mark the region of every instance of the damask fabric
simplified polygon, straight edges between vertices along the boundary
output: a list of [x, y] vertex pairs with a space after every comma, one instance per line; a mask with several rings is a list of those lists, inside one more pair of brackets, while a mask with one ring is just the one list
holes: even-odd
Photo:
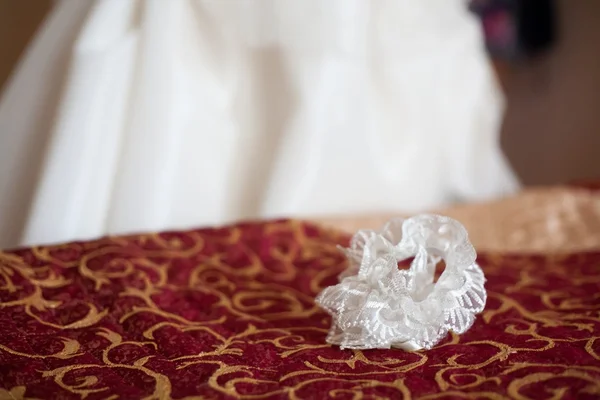
[[321, 289], [333, 283], [346, 264], [336, 245], [346, 243], [348, 238], [333, 231], [297, 221], [275, 221], [193, 231], [110, 238], [56, 246], [29, 248], [0, 254], [0, 398], [34, 399], [146, 399], [293, 398], [299, 399], [406, 398], [422, 399], [445, 398], [591, 399], [600, 397], [600, 252], [553, 256], [484, 254], [478, 259], [487, 277], [488, 305], [471, 330], [461, 336], [452, 335], [430, 351], [408, 352], [399, 350], [343, 351], [324, 342], [331, 321], [312, 301]]

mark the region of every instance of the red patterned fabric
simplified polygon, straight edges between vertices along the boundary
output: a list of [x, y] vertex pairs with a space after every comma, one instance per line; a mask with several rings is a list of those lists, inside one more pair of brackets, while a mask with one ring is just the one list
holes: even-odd
[[432, 350], [412, 353], [399, 350], [343, 351], [324, 343], [330, 319], [314, 305], [313, 298], [324, 286], [332, 284], [345, 263], [335, 246], [348, 238], [297, 221], [277, 221], [187, 232], [123, 237], [0, 253], [0, 399], [125, 399], [242, 398], [265, 399], [441, 398], [596, 399], [600, 397], [600, 252], [553, 257], [485, 255], [479, 258], [488, 278], [489, 301], [485, 311], [466, 335], [454, 335]]
[[573, 187], [586, 189], [593, 191], [600, 191], [600, 181], [598, 180], [590, 180], [586, 181], [579, 181], [572, 183], [569, 185]]

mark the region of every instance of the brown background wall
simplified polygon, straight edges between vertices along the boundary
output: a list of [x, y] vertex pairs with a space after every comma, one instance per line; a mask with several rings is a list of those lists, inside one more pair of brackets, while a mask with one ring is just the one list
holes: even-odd
[[35, 32], [37, 28], [50, 8], [52, 0], [0, 0], [0, 88], [2, 88], [6, 80], [13, 68], [23, 50]]
[[[506, 92], [508, 103], [502, 134], [502, 145], [509, 159], [524, 182], [528, 184], [549, 184], [578, 179], [600, 178], [600, 0], [559, 0], [559, 41], [552, 51], [536, 60], [502, 69], [502, 82]], [[5, 81], [21, 53], [51, 6], [52, 0], [0, 0], [0, 89]]]
[[502, 135], [503, 147], [524, 182], [545, 184], [580, 179], [600, 178], [600, 0], [559, 0], [558, 5], [558, 16], [559, 40], [552, 51], [536, 60], [512, 67], [507, 73], [505, 81], [508, 104]]

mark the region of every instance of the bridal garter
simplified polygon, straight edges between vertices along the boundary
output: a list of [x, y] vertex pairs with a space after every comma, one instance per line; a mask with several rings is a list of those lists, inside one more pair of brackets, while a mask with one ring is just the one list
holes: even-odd
[[[332, 325], [327, 339], [328, 343], [351, 349], [396, 348], [407, 350], [430, 349], [447, 336], [449, 330], [461, 335], [471, 327], [477, 314], [483, 311], [486, 301], [485, 280], [483, 272], [476, 262], [476, 253], [468, 238], [466, 229], [457, 221], [447, 217], [435, 215], [422, 215], [406, 219], [393, 219], [379, 232], [363, 229], [354, 235], [349, 248], [343, 249], [349, 261], [349, 268], [339, 276], [339, 283], [323, 290], [316, 299], [317, 303], [332, 316]], [[443, 260], [445, 268], [436, 281], [436, 267]], [[413, 258], [408, 268], [399, 267], [399, 263], [406, 262]]]

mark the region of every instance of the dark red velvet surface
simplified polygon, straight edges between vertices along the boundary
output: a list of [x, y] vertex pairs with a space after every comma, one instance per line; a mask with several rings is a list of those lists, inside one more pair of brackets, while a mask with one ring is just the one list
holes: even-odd
[[548, 256], [481, 255], [480, 262], [488, 278], [488, 306], [470, 331], [460, 337], [453, 335], [431, 351], [410, 353], [399, 350], [343, 351], [324, 343], [330, 320], [313, 302], [314, 296], [326, 285], [333, 284], [345, 261], [334, 246], [347, 238], [293, 220], [235, 226], [230, 228], [116, 238], [0, 253], [0, 399], [13, 398], [65, 399], [274, 398], [348, 399], [355, 398], [442, 398], [597, 399], [600, 395], [600, 253]]

